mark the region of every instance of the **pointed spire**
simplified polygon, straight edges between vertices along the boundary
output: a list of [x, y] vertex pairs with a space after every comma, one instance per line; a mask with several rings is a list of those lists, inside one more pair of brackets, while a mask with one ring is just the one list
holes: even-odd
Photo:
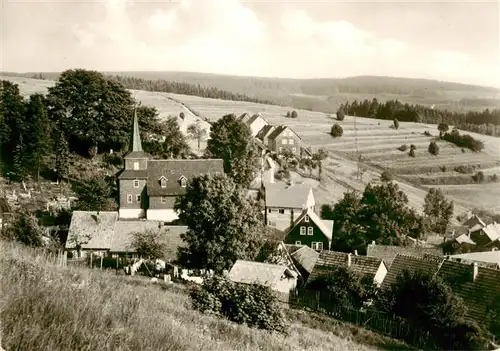
[[137, 111], [136, 104], [134, 108], [133, 131], [131, 143], [132, 148], [131, 152], [139, 152], [143, 151], [142, 146], [142, 142], [141, 142], [139, 126], [138, 124]]

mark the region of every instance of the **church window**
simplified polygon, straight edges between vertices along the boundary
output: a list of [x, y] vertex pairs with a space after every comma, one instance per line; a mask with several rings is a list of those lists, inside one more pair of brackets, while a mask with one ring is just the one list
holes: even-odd
[[132, 195], [133, 194], [128, 194], [127, 197], [127, 203], [131, 204], [132, 202], [132, 198], [133, 200]]
[[134, 162], [134, 170], [139, 170], [139, 162]]
[[182, 175], [179, 179], [181, 187], [186, 187], [187, 183], [187, 178], [183, 176]]
[[161, 202], [162, 204], [166, 204], [167, 200], [166, 202], [167, 199], [166, 196], [161, 196]]
[[134, 183], [134, 188], [139, 188], [139, 180], [134, 180], [133, 185]]
[[136, 202], [140, 203], [141, 201], [141, 195], [136, 195]]
[[160, 180], [160, 184], [162, 188], [166, 188], [167, 186], [167, 179], [165, 177], [161, 177]]

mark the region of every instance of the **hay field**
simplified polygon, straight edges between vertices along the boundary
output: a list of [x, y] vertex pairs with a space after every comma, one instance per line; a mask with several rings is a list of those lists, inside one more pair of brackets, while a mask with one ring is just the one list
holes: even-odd
[[[347, 189], [363, 190], [369, 181], [377, 182], [383, 169], [391, 170], [397, 177], [397, 181], [407, 194], [411, 203], [417, 210], [421, 210], [428, 187], [440, 186], [455, 203], [455, 215], [475, 207], [489, 209], [498, 208], [500, 204], [500, 184], [470, 184], [472, 174], [460, 174], [453, 169], [458, 166], [476, 166], [475, 172], [482, 169], [486, 175], [496, 173], [500, 177], [500, 138], [492, 137], [469, 132], [463, 132], [481, 140], [485, 143], [484, 152], [474, 153], [468, 150], [464, 152], [453, 144], [438, 140], [440, 151], [438, 156], [431, 156], [427, 150], [429, 144], [438, 134], [436, 125], [410, 122], [401, 122], [398, 130], [391, 129], [392, 121], [357, 117], [355, 122], [353, 116], [348, 116], [341, 123], [326, 113], [298, 110], [298, 119], [285, 118], [286, 114], [291, 108], [253, 103], [230, 101], [175, 94], [138, 91], [132, 91], [133, 95], [144, 104], [155, 106], [162, 116], [177, 115], [183, 111], [193, 122], [197, 117], [187, 112], [187, 108], [200, 114], [201, 118], [214, 121], [226, 114], [261, 113], [273, 125], [286, 124], [293, 128], [313, 150], [323, 148], [329, 151], [330, 157], [325, 161], [323, 179], [320, 183], [310, 180], [305, 180], [313, 186], [318, 205], [338, 201]], [[36, 92], [44, 92], [53, 82], [25, 78], [5, 77], [19, 85], [21, 92], [25, 95]], [[364, 160], [362, 180], [356, 179], [356, 138], [358, 149]], [[328, 134], [333, 123], [339, 123], [345, 131], [341, 138], [333, 138]], [[409, 157], [407, 153], [396, 149], [403, 144], [414, 144], [417, 148], [415, 158]], [[431, 132], [431, 136], [424, 136], [425, 131]]]

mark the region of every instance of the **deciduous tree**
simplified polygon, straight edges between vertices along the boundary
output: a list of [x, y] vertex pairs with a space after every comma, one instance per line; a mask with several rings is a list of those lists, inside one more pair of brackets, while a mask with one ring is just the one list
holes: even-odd
[[142, 258], [155, 260], [164, 258], [165, 254], [165, 250], [166, 246], [162, 239], [159, 231], [152, 230], [148, 230], [144, 232], [137, 232], [132, 234], [133, 236], [132, 245], [135, 249], [135, 250]]
[[424, 201], [423, 211], [430, 221], [431, 225], [431, 229], [439, 233], [444, 234], [451, 218], [453, 214], [454, 206], [453, 201], [448, 201], [445, 196], [441, 189], [437, 188], [431, 188], [427, 194]]
[[199, 121], [188, 126], [187, 131], [191, 138], [197, 141], [198, 151], [200, 150], [200, 144], [203, 139], [206, 135], [207, 134], [206, 130], [202, 127]]
[[246, 190], [239, 186], [228, 175], [205, 175], [194, 179], [186, 186], [186, 194], [177, 200], [175, 207], [179, 214], [179, 219], [188, 226], [188, 231], [180, 236], [188, 246], [181, 255], [180, 259], [192, 266], [200, 268], [209, 268], [219, 272], [230, 268], [237, 259], [253, 259], [257, 254], [262, 241], [263, 225], [263, 220], [260, 207], [248, 201], [246, 197]]

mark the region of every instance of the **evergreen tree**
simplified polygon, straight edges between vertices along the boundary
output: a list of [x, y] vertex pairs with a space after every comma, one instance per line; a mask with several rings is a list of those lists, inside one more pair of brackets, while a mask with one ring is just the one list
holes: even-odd
[[66, 179], [69, 174], [69, 168], [70, 154], [68, 142], [63, 132], [59, 130], [59, 135], [55, 142], [55, 171], [57, 175], [59, 180]]

